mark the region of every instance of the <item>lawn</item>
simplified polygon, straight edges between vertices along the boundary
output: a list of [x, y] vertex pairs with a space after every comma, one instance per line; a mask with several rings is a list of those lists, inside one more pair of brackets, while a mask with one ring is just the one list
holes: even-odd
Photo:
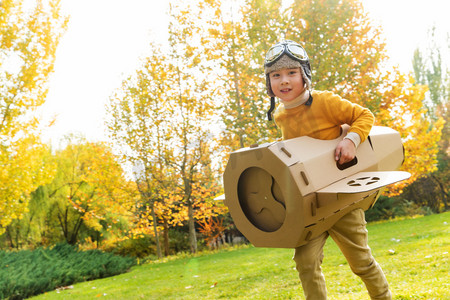
[[[195, 257], [179, 257], [168, 261], [136, 266], [128, 273], [104, 279], [76, 284], [71, 288], [44, 294], [32, 299], [198, 299], [304, 299], [303, 294], [292, 259], [293, 249], [256, 248], [249, 246], [238, 249], [222, 250], [218, 252], [199, 255]], [[450, 299], [450, 253], [450, 213], [386, 222], [368, 224], [369, 242], [375, 257], [382, 267], [390, 284], [394, 299]], [[369, 299], [363, 283], [350, 270], [345, 259], [331, 239], [326, 244], [323, 269], [327, 282], [328, 298], [337, 300], [350, 299]]]

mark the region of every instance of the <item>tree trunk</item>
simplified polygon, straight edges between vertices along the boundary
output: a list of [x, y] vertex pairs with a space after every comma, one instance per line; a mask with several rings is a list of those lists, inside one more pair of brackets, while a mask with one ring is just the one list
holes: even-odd
[[164, 217], [163, 221], [164, 231], [163, 236], [164, 234], [164, 256], [168, 256], [170, 253], [169, 236], [169, 226], [167, 221]]
[[66, 241], [71, 245], [76, 245], [76, 244], [78, 240], [78, 236], [80, 229], [83, 224], [83, 216], [79, 214], [78, 219], [74, 226], [71, 235], [70, 233], [70, 238]]
[[154, 206], [152, 203], [151, 213], [153, 220], [153, 226], [155, 237], [157, 251], [157, 255], [159, 259], [162, 258], [161, 245], [160, 246], [159, 236], [157, 228], [157, 222], [156, 215], [154, 211]]
[[196, 253], [197, 251], [197, 243], [195, 225], [194, 216], [194, 212], [192, 203], [190, 199], [189, 198], [187, 202], [188, 204], [188, 215], [189, 233], [189, 237], [191, 253]]
[[6, 239], [8, 240], [10, 247], [10, 248], [14, 248], [15, 247], [11, 232], [9, 231], [11, 231], [10, 226], [7, 226], [5, 231], [6, 235]]
[[435, 180], [435, 181], [438, 185], [441, 193], [443, 204], [444, 202], [444, 210], [447, 211], [449, 207], [448, 204], [448, 195], [445, 189], [443, 184], [442, 183], [435, 175], [431, 174], [431, 178]]

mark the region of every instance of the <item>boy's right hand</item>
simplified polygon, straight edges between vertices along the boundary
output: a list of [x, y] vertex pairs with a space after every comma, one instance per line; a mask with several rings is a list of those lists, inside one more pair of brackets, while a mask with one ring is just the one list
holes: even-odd
[[339, 142], [336, 148], [335, 153], [335, 160], [341, 165], [354, 159], [356, 155], [356, 147], [354, 143], [349, 139], [343, 139], [343, 140]]

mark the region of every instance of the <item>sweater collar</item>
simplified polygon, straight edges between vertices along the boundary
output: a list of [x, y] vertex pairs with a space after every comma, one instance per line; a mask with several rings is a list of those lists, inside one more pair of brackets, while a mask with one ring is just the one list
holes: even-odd
[[280, 101], [284, 106], [285, 109], [291, 109], [299, 106], [303, 104], [308, 105], [308, 106], [311, 105], [312, 99], [311, 95], [309, 90], [305, 89], [305, 91], [296, 98], [294, 100], [290, 101], [287, 103], [280, 99]]

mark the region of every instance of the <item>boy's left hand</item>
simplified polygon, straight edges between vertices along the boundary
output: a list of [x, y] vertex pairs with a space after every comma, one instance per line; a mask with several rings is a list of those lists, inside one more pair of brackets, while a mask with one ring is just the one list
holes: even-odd
[[352, 160], [353, 160], [356, 155], [356, 147], [354, 143], [349, 139], [343, 139], [343, 140], [339, 142], [336, 148], [335, 153], [335, 159], [341, 165]]

